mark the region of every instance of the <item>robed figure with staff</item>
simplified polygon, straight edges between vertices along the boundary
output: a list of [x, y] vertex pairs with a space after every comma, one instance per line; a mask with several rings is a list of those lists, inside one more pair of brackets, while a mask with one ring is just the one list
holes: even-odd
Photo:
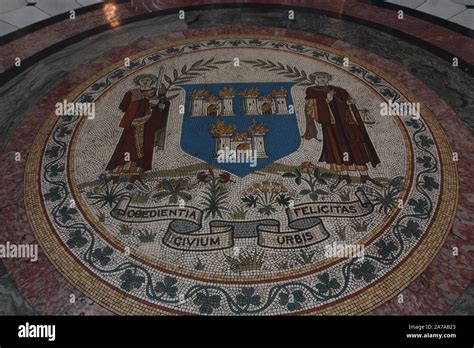
[[367, 132], [359, 112], [355, 105], [354, 101], [346, 90], [340, 87], [330, 85], [329, 81], [333, 78], [330, 74], [323, 72], [317, 72], [310, 75], [310, 79], [316, 84], [307, 88], [305, 100], [306, 128], [303, 138], [307, 140], [317, 139], [317, 133], [316, 122], [322, 125], [323, 146], [319, 161], [330, 165], [330, 169], [338, 173], [338, 178], [335, 184], [331, 186], [331, 190], [336, 190], [351, 183], [349, 172], [359, 172], [361, 184], [370, 184], [379, 188], [383, 186], [368, 174], [368, 163], [375, 167], [381, 162]]
[[[106, 169], [109, 173], [111, 179], [116, 183], [120, 178], [124, 178], [129, 182], [134, 183], [141, 189], [146, 191], [150, 189], [142, 180], [144, 172], [151, 170], [152, 166], [153, 152], [155, 141], [155, 135], [157, 131], [166, 126], [170, 106], [170, 102], [165, 97], [166, 92], [162, 89], [157, 89], [161, 84], [161, 78], [163, 74], [162, 68], [158, 77], [150, 74], [145, 74], [139, 75], [134, 78], [134, 82], [138, 87], [126, 92], [118, 108], [124, 113], [118, 126], [124, 129]], [[152, 103], [153, 100], [158, 100], [157, 104]]]

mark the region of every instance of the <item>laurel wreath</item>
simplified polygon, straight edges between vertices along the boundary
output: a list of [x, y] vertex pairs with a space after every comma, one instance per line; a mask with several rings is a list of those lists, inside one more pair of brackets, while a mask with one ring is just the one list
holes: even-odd
[[310, 79], [305, 71], [301, 69], [301, 70], [293, 66], [285, 65], [279, 62], [275, 62], [268, 60], [257, 59], [255, 60], [243, 60], [243, 62], [252, 65], [253, 67], [263, 69], [269, 71], [273, 71], [280, 75], [293, 79], [293, 81], [298, 83], [301, 86], [309, 86], [315, 83]]
[[[202, 73], [220, 68], [218, 66], [232, 62], [228, 60], [216, 61], [214, 57], [207, 60], [201, 59], [195, 62], [189, 67], [185, 64], [179, 71], [176, 69], [173, 70], [172, 76], [165, 74], [164, 77], [164, 81], [161, 85], [161, 88], [167, 92], [176, 92], [181, 91], [181, 88], [175, 87], [178, 84], [182, 83], [191, 82], [194, 78], [204, 75]], [[180, 93], [176, 93], [166, 97], [169, 101], [177, 97]]]

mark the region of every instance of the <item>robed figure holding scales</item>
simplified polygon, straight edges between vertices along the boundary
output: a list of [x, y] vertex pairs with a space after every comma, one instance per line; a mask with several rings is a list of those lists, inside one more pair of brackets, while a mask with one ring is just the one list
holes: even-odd
[[381, 162], [367, 132], [359, 112], [353, 99], [345, 89], [329, 84], [332, 76], [325, 72], [315, 72], [309, 76], [315, 85], [307, 88], [305, 100], [306, 131], [302, 137], [306, 140], [317, 139], [317, 133], [316, 122], [320, 124], [322, 128], [323, 144], [319, 162], [324, 162], [330, 165], [330, 169], [338, 173], [338, 180], [331, 186], [331, 190], [337, 190], [352, 183], [348, 172], [359, 172], [361, 184], [370, 184], [377, 187], [383, 187], [380, 183], [369, 176], [368, 171], [368, 163], [375, 167]]
[[123, 128], [122, 134], [117, 144], [113, 154], [106, 168], [110, 176], [110, 180], [117, 182], [122, 178], [136, 185], [141, 189], [145, 191], [149, 190], [148, 186], [142, 180], [144, 172], [151, 170], [152, 166], [153, 152], [155, 141], [155, 135], [157, 131], [166, 126], [170, 106], [170, 102], [166, 98], [166, 91], [160, 88], [163, 75], [163, 68], [161, 68], [158, 77], [150, 74], [144, 74], [136, 76], [133, 80], [137, 87], [126, 92], [118, 108], [124, 112], [118, 127]]

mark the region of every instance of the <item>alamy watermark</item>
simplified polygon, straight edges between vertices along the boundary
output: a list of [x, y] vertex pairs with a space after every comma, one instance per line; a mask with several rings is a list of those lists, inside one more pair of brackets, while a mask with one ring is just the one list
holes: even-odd
[[87, 102], [83, 103], [75, 102], [77, 103], [68, 102], [67, 100], [63, 100], [63, 102], [56, 103], [55, 108], [56, 108], [55, 112], [57, 116], [85, 116], [89, 119], [95, 119], [95, 103], [89, 103]]
[[56, 325], [41, 325], [31, 324], [27, 321], [24, 325], [19, 325], [18, 330], [18, 338], [47, 338], [49, 342], [55, 341], [56, 335]]
[[36, 262], [38, 259], [38, 244], [17, 244], [11, 243], [7, 241], [5, 244], [0, 244], [0, 259], [7, 258], [19, 258], [30, 259], [31, 262]]
[[254, 150], [232, 150], [227, 147], [217, 151], [217, 163], [249, 163], [250, 167], [255, 167], [257, 164], [258, 151]]
[[336, 257], [337, 258], [352, 258], [356, 257], [362, 260], [364, 259], [365, 249], [364, 245], [360, 244], [349, 244], [333, 242], [334, 243], [325, 245], [325, 257], [328, 258]]
[[382, 102], [380, 105], [380, 116], [405, 116], [412, 117], [415, 119], [420, 119], [420, 103], [416, 102], [392, 102], [392, 99], [387, 102]]

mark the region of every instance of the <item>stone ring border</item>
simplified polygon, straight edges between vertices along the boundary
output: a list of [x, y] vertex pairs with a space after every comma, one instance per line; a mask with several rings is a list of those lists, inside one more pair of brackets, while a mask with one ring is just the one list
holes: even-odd
[[[427, 267], [442, 245], [452, 224], [455, 210], [457, 206], [457, 194], [458, 182], [456, 166], [451, 159], [452, 152], [445, 136], [439, 125], [427, 108], [423, 106], [424, 112], [427, 116], [425, 120], [435, 138], [441, 161], [442, 176], [447, 188], [440, 197], [440, 201], [446, 201], [436, 216], [447, 217], [435, 225], [431, 230], [405, 258], [388, 274], [354, 294], [352, 298], [346, 297], [318, 308], [299, 312], [306, 314], [312, 313], [319, 314], [358, 314], [367, 312], [381, 303], [386, 301], [404, 288]], [[37, 211], [39, 197], [33, 194], [37, 177], [37, 162], [41, 157], [42, 153], [36, 151], [30, 153], [25, 172], [25, 203], [30, 224], [38, 228], [34, 233], [42, 247], [48, 255], [51, 261], [67, 279], [71, 280], [79, 289], [117, 313], [130, 314], [157, 314], [170, 313], [170, 309], [162, 310], [161, 306], [155, 305], [157, 309], [151, 310], [148, 302], [135, 298], [131, 294], [123, 292], [104, 284], [94, 284], [97, 279], [89, 273], [78, 277], [77, 268], [83, 268], [76, 263], [73, 257], [63, 250], [54, 255], [53, 249], [55, 241], [45, 237], [44, 232], [49, 232], [43, 219]], [[380, 75], [411, 99], [415, 96], [393, 81], [379, 69], [357, 59], [348, 57], [353, 61]], [[34, 148], [43, 148], [44, 142], [41, 141], [50, 133], [45, 131], [56, 121], [49, 118], [38, 134], [33, 144]], [[326, 50], [339, 54], [343, 53], [328, 47], [306, 41], [289, 38], [285, 38], [288, 42], [303, 43], [310, 47], [322, 47]], [[104, 75], [104, 70], [91, 78], [76, 89], [75, 93], [79, 93], [84, 87], [89, 85], [98, 78]], [[219, 38], [236, 38], [240, 35], [221, 35], [206, 39]], [[347, 306], [348, 301], [358, 303], [357, 310], [353, 310], [353, 306]], [[275, 39], [275, 36], [268, 36], [256, 35], [255, 38], [270, 39]], [[110, 71], [123, 64], [117, 64], [105, 70]], [[424, 252], [415, 252], [423, 245]], [[403, 286], [396, 286], [397, 282], [402, 280]], [[164, 48], [177, 45], [178, 43], [159, 48]], [[181, 43], [196, 41], [196, 38]], [[114, 296], [109, 296], [111, 289]], [[242, 35], [249, 38], [253, 35]], [[447, 146], [439, 147], [440, 143]], [[388, 279], [381, 283], [382, 278]], [[141, 52], [138, 57], [146, 53]], [[449, 204], [450, 200], [456, 204]], [[417, 270], [409, 266], [416, 266]], [[147, 303], [146, 307], [143, 302]]]

